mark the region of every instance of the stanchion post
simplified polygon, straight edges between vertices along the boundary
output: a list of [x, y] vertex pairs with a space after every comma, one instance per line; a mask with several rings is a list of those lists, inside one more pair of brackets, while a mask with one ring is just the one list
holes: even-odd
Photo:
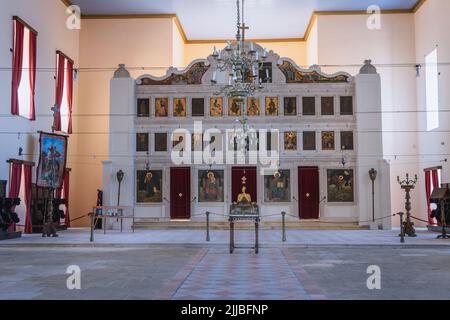
[[287, 241], [286, 234], [286, 212], [283, 212], [281, 213], [282, 217], [282, 242], [286, 242]]
[[210, 228], [210, 212], [207, 211], [206, 214], [206, 241], [209, 242], [210, 242], [210, 230], [209, 232]]
[[94, 242], [94, 231], [95, 217], [94, 219], [95, 215], [95, 208], [94, 210], [91, 214], [91, 229], [90, 242]]
[[405, 242], [405, 232], [403, 222], [403, 217], [404, 213], [403, 212], [399, 212], [398, 214], [400, 218], [400, 242], [403, 243]]

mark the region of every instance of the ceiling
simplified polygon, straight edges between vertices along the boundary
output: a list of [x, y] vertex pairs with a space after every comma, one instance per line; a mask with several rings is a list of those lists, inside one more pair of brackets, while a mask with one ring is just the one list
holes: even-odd
[[[236, 0], [72, 0], [73, 4], [80, 6], [83, 15], [119, 15], [142, 14], [177, 14], [188, 40], [208, 40], [215, 39], [226, 40], [234, 37], [236, 21]], [[334, 11], [365, 10], [372, 5], [378, 5], [382, 10], [403, 9], [412, 9], [418, 0], [245, 0], [245, 10], [246, 21], [250, 28], [246, 35], [250, 38], [255, 39], [294, 38], [303, 38], [309, 22], [314, 11]]]

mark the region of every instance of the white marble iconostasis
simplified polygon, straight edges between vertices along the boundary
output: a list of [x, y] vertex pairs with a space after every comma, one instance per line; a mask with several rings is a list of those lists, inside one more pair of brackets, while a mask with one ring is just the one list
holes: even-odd
[[[366, 74], [362, 77], [374, 85], [358, 87], [358, 77], [354, 78], [347, 74], [323, 75], [316, 66], [308, 70], [303, 70], [293, 65], [300, 74], [317, 74], [324, 78], [345, 77], [346, 81], [330, 81], [299, 83], [286, 83], [286, 78], [278, 67], [285, 61], [292, 63], [289, 59], [282, 59], [271, 51], [268, 61], [272, 63], [273, 82], [264, 85], [264, 89], [256, 97], [260, 102], [261, 116], [248, 117], [248, 124], [255, 129], [278, 130], [280, 151], [279, 169], [290, 170], [291, 193], [289, 202], [268, 203], [264, 202], [264, 176], [257, 174], [257, 201], [260, 206], [260, 213], [268, 219], [280, 219], [274, 215], [285, 211], [295, 220], [299, 216], [298, 191], [298, 168], [311, 166], [319, 168], [320, 210], [320, 220], [354, 221], [363, 224], [369, 215], [367, 208], [361, 211], [361, 201], [368, 201], [365, 175], [358, 173], [361, 167], [371, 166], [380, 169], [380, 158], [360, 157], [359, 148], [371, 139], [378, 143], [378, 137], [360, 135], [358, 125], [358, 112], [365, 108], [365, 104], [373, 106], [371, 102], [361, 97], [367, 91], [374, 91], [373, 96], [379, 95], [377, 83], [379, 79], [378, 74]], [[113, 204], [117, 187], [113, 177], [114, 173], [120, 169], [126, 171], [128, 179], [124, 193], [122, 203], [134, 207], [136, 217], [159, 220], [170, 220], [170, 168], [174, 166], [170, 156], [172, 141], [167, 142], [167, 152], [154, 152], [154, 133], [168, 133], [168, 140], [172, 130], [185, 129], [194, 134], [194, 123], [200, 121], [204, 129], [214, 128], [223, 132], [237, 127], [236, 117], [228, 115], [228, 99], [224, 97], [223, 105], [224, 113], [223, 117], [211, 117], [209, 113], [210, 107], [210, 98], [217, 95], [217, 87], [210, 84], [212, 73], [210, 67], [203, 75], [201, 84], [160, 84], [175, 75], [183, 75], [194, 65], [202, 61], [196, 60], [185, 70], [169, 69], [166, 77], [156, 78], [145, 74], [136, 80], [129, 77], [125, 69], [119, 69], [111, 83], [111, 113], [116, 116], [111, 117], [110, 160], [104, 164], [103, 174], [105, 199]], [[191, 204], [192, 220], [204, 221], [203, 214], [207, 211], [219, 214], [212, 219], [224, 220], [231, 202], [231, 173], [233, 166], [241, 166], [241, 164], [203, 164], [181, 165], [191, 168]], [[354, 201], [338, 203], [327, 201], [327, 173], [328, 169], [348, 169], [354, 172]], [[136, 194], [136, 174], [137, 170], [163, 170], [162, 185], [163, 203], [137, 203]], [[224, 202], [210, 203], [199, 202], [198, 185], [198, 170], [224, 170]], [[316, 131], [316, 151], [304, 151], [302, 147], [302, 134], [306, 131]], [[279, 113], [275, 116], [265, 116], [265, 97], [279, 97]], [[297, 151], [284, 151], [284, 132], [297, 131]], [[321, 97], [334, 97], [334, 116], [321, 116]], [[205, 98], [205, 117], [193, 117], [191, 107], [193, 98]], [[335, 135], [335, 150], [323, 151], [321, 133], [325, 131], [332, 131]], [[155, 102], [156, 98], [168, 98], [168, 117], [155, 117]], [[137, 99], [150, 99], [150, 117], [146, 118], [137, 117]], [[353, 150], [341, 150], [340, 131], [353, 131]], [[136, 152], [136, 133], [149, 133], [148, 152]], [[340, 115], [340, 97], [353, 97], [353, 115]], [[284, 97], [295, 97], [297, 104], [297, 115], [284, 116]], [[303, 97], [315, 97], [315, 115], [302, 115], [302, 108]], [[174, 100], [178, 98], [186, 98], [186, 117], [174, 117]], [[143, 85], [143, 79], [152, 80], [152, 84]], [[381, 206], [377, 203], [377, 214], [381, 216]], [[203, 60], [205, 66], [209, 66], [209, 60]], [[261, 165], [252, 165], [261, 169]], [[364, 184], [364, 191], [359, 186]]]

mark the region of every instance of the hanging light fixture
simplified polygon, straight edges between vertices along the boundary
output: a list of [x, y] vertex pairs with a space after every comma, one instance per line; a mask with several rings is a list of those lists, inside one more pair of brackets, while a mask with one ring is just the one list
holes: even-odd
[[262, 64], [268, 57], [268, 52], [266, 48], [262, 54], [257, 51], [253, 42], [249, 43], [245, 41], [245, 31], [249, 29], [244, 20], [244, 0], [242, 0], [242, 19], [241, 21], [240, 0], [237, 0], [237, 26], [236, 43], [235, 47], [229, 40], [225, 49], [221, 51], [215, 47], [212, 56], [214, 58], [212, 83], [217, 85], [217, 77], [219, 72], [228, 72], [228, 84], [222, 87], [217, 94], [226, 96], [233, 99], [241, 108], [241, 114], [243, 114], [243, 106], [246, 97], [252, 96], [258, 91], [263, 89], [262, 80], [259, 76]]

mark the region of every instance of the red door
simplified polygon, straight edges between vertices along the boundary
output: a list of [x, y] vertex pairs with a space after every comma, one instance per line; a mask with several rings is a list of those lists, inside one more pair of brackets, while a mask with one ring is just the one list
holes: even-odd
[[320, 200], [319, 177], [319, 167], [299, 167], [298, 171], [299, 209], [299, 215], [300, 219], [319, 219], [319, 204]]
[[246, 189], [246, 193], [250, 194], [252, 202], [257, 202], [257, 167], [232, 167], [232, 197], [231, 202], [237, 202], [238, 195], [242, 193], [242, 190], [245, 185]]
[[190, 168], [171, 168], [171, 196], [170, 201], [171, 219], [191, 219], [191, 173]]

